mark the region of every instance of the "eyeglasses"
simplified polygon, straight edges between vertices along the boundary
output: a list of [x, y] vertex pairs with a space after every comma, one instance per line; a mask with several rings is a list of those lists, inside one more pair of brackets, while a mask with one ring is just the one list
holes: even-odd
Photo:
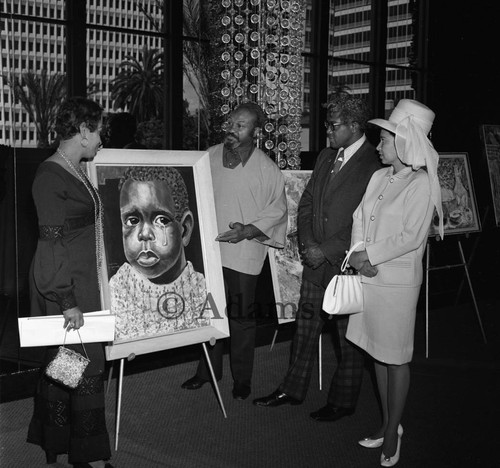
[[324, 124], [327, 131], [335, 132], [340, 126], [345, 125], [345, 122], [335, 123], [333, 123], [326, 121], [325, 120]]

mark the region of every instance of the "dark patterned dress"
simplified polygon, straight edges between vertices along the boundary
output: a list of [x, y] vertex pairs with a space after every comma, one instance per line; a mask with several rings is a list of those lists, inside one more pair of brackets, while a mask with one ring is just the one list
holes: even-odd
[[[84, 184], [56, 163], [48, 161], [41, 164], [35, 176], [32, 192], [38, 215], [39, 239], [30, 274], [31, 315], [61, 315], [63, 310], [77, 306], [85, 313], [101, 309], [97, 276], [94, 203]], [[90, 361], [85, 373], [83, 381], [76, 390], [70, 390], [47, 379], [42, 372], [36, 391], [34, 413], [29, 427], [27, 441], [41, 446], [45, 451], [58, 454], [67, 453], [69, 464], [110, 459], [110, 446], [105, 420], [103, 375], [105, 364], [103, 343], [90, 343], [84, 345]], [[45, 364], [53, 358], [59, 347], [55, 346], [46, 349]], [[82, 354], [81, 344], [66, 346]]]

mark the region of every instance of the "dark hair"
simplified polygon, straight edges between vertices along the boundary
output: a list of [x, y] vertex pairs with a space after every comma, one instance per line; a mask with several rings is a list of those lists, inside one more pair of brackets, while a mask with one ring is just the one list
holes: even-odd
[[371, 116], [370, 108], [367, 102], [362, 98], [345, 93], [339, 93], [333, 95], [324, 106], [327, 108], [327, 113], [335, 112], [339, 112], [342, 121], [351, 122], [357, 122], [362, 132], [366, 129], [367, 123]]
[[241, 104], [236, 107], [233, 112], [239, 110], [246, 110], [254, 114], [256, 118], [255, 126], [261, 128], [265, 125], [266, 117], [264, 112], [262, 109], [257, 103], [249, 101]]
[[131, 166], [126, 171], [120, 180], [118, 187], [120, 191], [127, 180], [140, 181], [161, 181], [166, 182], [170, 190], [174, 204], [175, 210], [175, 219], [180, 222], [183, 214], [189, 210], [189, 201], [187, 189], [184, 179], [177, 169], [172, 167], [160, 166]]
[[58, 110], [55, 125], [55, 130], [58, 136], [62, 140], [66, 140], [80, 132], [80, 125], [84, 122], [92, 133], [97, 129], [102, 117], [103, 109], [99, 104], [92, 100], [81, 97], [71, 97], [62, 103]]

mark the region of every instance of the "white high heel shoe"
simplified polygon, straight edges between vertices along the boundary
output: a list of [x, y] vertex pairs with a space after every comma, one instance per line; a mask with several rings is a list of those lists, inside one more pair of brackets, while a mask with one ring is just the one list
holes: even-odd
[[391, 467], [397, 464], [399, 460], [400, 456], [400, 453], [402, 434], [400, 436], [398, 431], [398, 439], [396, 453], [391, 457], [386, 457], [383, 452], [382, 452], [380, 460], [380, 465], [383, 467]]
[[[363, 447], [372, 449], [381, 447], [382, 446], [384, 441], [384, 437], [373, 439], [369, 437], [357, 441], [359, 442], [357, 443]], [[398, 429], [397, 433], [400, 438], [403, 434], [403, 427], [400, 425], [398, 425]]]

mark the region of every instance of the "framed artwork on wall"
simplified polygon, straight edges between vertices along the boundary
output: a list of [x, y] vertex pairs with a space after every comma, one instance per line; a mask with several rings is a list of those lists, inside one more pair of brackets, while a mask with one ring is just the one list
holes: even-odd
[[496, 226], [500, 228], [500, 125], [485, 124], [480, 126], [481, 136], [483, 151], [487, 161], [492, 198], [495, 217]]
[[283, 170], [288, 210], [288, 218], [286, 242], [284, 249], [269, 249], [269, 259], [276, 305], [278, 323], [285, 323], [295, 320], [300, 294], [300, 289], [303, 269], [299, 252], [297, 228], [298, 205], [303, 192], [312, 174], [311, 170]]
[[[476, 200], [468, 157], [468, 153], [439, 153], [438, 176], [441, 188], [444, 230], [445, 236], [455, 234], [463, 234], [480, 231], [481, 229]], [[438, 236], [438, 220], [435, 212], [431, 225], [429, 236]]]
[[215, 239], [217, 232], [212, 183], [208, 153], [196, 151], [168, 151], [103, 149], [88, 166], [90, 177], [98, 189], [103, 207], [104, 227], [104, 244], [101, 295], [104, 309], [109, 309], [116, 317], [115, 339], [106, 348], [106, 358], [111, 360], [204, 342], [229, 336], [229, 329], [225, 309], [225, 298], [219, 247]]

